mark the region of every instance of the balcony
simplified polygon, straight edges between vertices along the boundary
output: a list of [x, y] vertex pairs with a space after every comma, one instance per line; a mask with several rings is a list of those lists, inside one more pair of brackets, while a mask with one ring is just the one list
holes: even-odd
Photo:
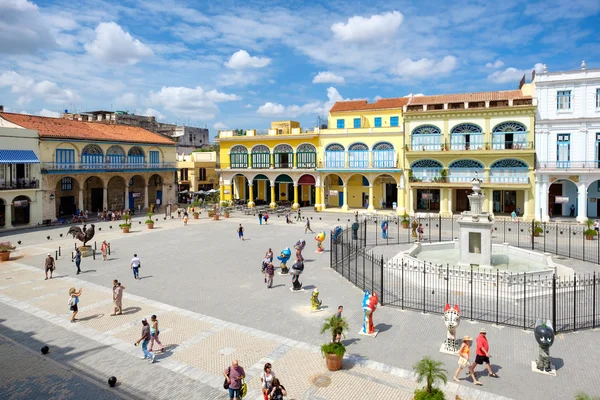
[[534, 141], [505, 141], [501, 142], [495, 141], [492, 142], [462, 143], [450, 143], [446, 142], [430, 143], [415, 143], [407, 144], [405, 148], [406, 152], [417, 152], [464, 151], [521, 151], [525, 150], [534, 151]]
[[[476, 171], [478, 176], [484, 183], [508, 185], [517, 184], [529, 184], [529, 178], [527, 169], [514, 168], [512, 169], [498, 168], [490, 170], [490, 176], [484, 176], [484, 171], [480, 169], [463, 168], [456, 168], [445, 170], [438, 168], [429, 168], [425, 169], [412, 169], [409, 178], [410, 183], [428, 183], [463, 184], [470, 184], [475, 176]], [[443, 176], [442, 171], [448, 171], [448, 176]]]
[[399, 164], [397, 160], [370, 160], [372, 161], [360, 160], [347, 161], [339, 160], [330, 160], [325, 162], [321, 161], [318, 162], [318, 169], [339, 169], [341, 170], [346, 169], [350, 170], [355, 169], [359, 170], [370, 169], [400, 169]]
[[[458, 186], [471, 185], [473, 175], [469, 176], [455, 176], [450, 179], [450, 177], [442, 177], [438, 176], [434, 177], [421, 177], [416, 175], [409, 178], [409, 182], [413, 184], [423, 184], [423, 186], [432, 186], [431, 183], [434, 186], [441, 184], [449, 184], [446, 186]], [[488, 177], [480, 178], [484, 184], [520, 185], [528, 185], [530, 181], [528, 176], [499, 177], [492, 176]]]
[[10, 182], [5, 182], [4, 180], [0, 180], [0, 190], [20, 190], [35, 189], [39, 189], [40, 184], [38, 179], [21, 179], [21, 180]]
[[337, 134], [367, 134], [388, 133], [403, 134], [403, 126], [390, 127], [392, 126], [387, 126], [385, 127], [372, 127], [350, 128], [332, 128], [320, 130], [320, 135]]
[[260, 163], [253, 165], [246, 163], [239, 163], [220, 163], [220, 169], [223, 170], [229, 169], [248, 170], [256, 170], [279, 169], [277, 170], [286, 169], [296, 169], [300, 170], [305, 169], [310, 169], [315, 170], [317, 163], [315, 162], [299, 162], [295, 168], [292, 162], [266, 163]]
[[90, 171], [105, 172], [131, 171], [150, 170], [176, 170], [176, 163], [122, 163], [109, 163], [105, 162], [99, 163], [67, 163], [45, 162], [41, 164], [41, 172], [45, 174], [62, 173], [67, 172], [82, 173]]
[[576, 170], [580, 171], [585, 170], [593, 170], [597, 172], [600, 168], [600, 160], [593, 161], [538, 161], [536, 164], [536, 169], [539, 170]]

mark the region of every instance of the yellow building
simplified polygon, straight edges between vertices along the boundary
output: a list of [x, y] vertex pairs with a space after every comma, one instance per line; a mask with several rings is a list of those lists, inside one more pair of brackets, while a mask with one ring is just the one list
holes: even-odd
[[206, 191], [214, 188], [218, 185], [219, 181], [217, 170], [217, 152], [194, 151], [189, 154], [177, 154], [177, 164], [179, 191], [198, 191], [202, 190]]
[[175, 143], [168, 138], [137, 127], [110, 125], [18, 114], [2, 113], [0, 117], [4, 123], [38, 132], [43, 195], [42, 200], [43, 205], [42, 212], [44, 220], [55, 220], [58, 216], [69, 220], [77, 209], [95, 213], [100, 210], [147, 209], [158, 201], [162, 204], [176, 201], [176, 160]]

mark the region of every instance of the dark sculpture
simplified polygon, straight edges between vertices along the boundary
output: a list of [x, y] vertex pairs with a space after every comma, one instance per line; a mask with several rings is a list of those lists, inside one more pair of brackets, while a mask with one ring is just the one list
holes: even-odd
[[45, 345], [45, 347], [44, 345], [41, 349], [42, 354], [44, 354], [44, 355], [48, 353], [49, 351], [49, 347]]
[[358, 240], [358, 230], [360, 226], [358, 222], [355, 221], [352, 225], [352, 239], [354, 240]]
[[342, 237], [343, 230], [341, 226], [337, 226], [333, 231], [332, 237], [334, 245], [335, 244], [339, 244], [340, 239], [341, 241], [341, 235]]
[[551, 363], [551, 359], [549, 353], [550, 348], [554, 341], [554, 331], [550, 320], [543, 324], [541, 319], [538, 319], [535, 327], [534, 334], [535, 338], [539, 345], [539, 357], [536, 364], [538, 370], [542, 371], [551, 372], [552, 368]]
[[108, 379], [108, 383], [110, 387], [114, 387], [115, 386], [117, 382], [117, 378], [113, 376], [112, 376]]
[[95, 234], [95, 225], [91, 223], [90, 228], [86, 229], [86, 225], [84, 224], [82, 229], [76, 226], [71, 227], [66, 235], [72, 235], [76, 239], [82, 242], [84, 247], [88, 241], [92, 240]]
[[302, 289], [302, 284], [299, 280], [299, 277], [302, 273], [304, 269], [304, 265], [302, 261], [303, 260], [298, 259], [297, 260], [292, 266], [290, 273], [292, 274], [292, 278], [293, 290], [297, 291]]

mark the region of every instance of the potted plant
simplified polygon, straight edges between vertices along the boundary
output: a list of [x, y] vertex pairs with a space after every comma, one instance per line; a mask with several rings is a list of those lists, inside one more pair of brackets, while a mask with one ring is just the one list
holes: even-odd
[[538, 238], [543, 231], [543, 228], [541, 227], [541, 223], [538, 221], [534, 221], [534, 225], [533, 236]]
[[126, 222], [121, 224], [120, 223], [119, 228], [123, 230], [121, 231], [124, 233], [129, 233], [131, 227], [131, 223], [127, 222]]
[[446, 168], [440, 170], [440, 182], [444, 183], [447, 182], [447, 176], [448, 172]]
[[437, 382], [447, 383], [447, 373], [443, 368], [443, 363], [439, 361], [436, 361], [428, 357], [425, 357], [413, 366], [413, 370], [417, 376], [417, 382], [421, 383], [425, 380], [426, 386], [420, 389], [416, 389], [414, 393], [414, 400], [445, 400], [444, 392], [441, 389], [433, 387]]
[[226, 209], [223, 214], [224, 218], [229, 218], [230, 216], [230, 212]]
[[153, 229], [154, 225], [154, 221], [152, 219], [153, 213], [150, 212], [146, 214], [148, 218], [145, 222], [146, 226], [147, 224], [148, 229]]
[[213, 220], [217, 221], [218, 219], [219, 221], [219, 212], [214, 211], [213, 214]]
[[321, 330], [321, 334], [328, 332], [332, 335], [332, 342], [321, 345], [321, 351], [326, 360], [326, 364], [329, 371], [336, 371], [342, 369], [342, 362], [346, 349], [342, 343], [336, 342], [337, 334], [346, 336], [343, 333], [349, 329], [347, 321], [342, 317], [338, 317], [336, 313], [330, 317], [325, 319]]
[[593, 240], [595, 236], [599, 235], [598, 234], [598, 232], [593, 228], [593, 224], [592, 220], [587, 219], [586, 224], [587, 228], [584, 232], [585, 238], [588, 240]]
[[198, 219], [200, 214], [198, 211], [194, 211], [193, 213], [193, 217], [194, 219]]
[[402, 216], [401, 225], [403, 229], [408, 229], [409, 227], [410, 222], [409, 215], [405, 212]]
[[215, 213], [215, 211], [213, 210], [209, 210], [208, 212], [208, 216], [209, 218], [213, 218], [213, 217]]
[[16, 246], [13, 246], [11, 242], [0, 242], [0, 261], [5, 262], [3, 261], [8, 261], [10, 257], [10, 253], [14, 251], [16, 248]]

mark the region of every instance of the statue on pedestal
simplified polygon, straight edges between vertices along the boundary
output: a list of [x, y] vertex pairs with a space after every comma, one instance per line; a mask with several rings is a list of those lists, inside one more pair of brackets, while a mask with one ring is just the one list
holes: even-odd
[[281, 265], [280, 266], [281, 270], [281, 274], [288, 274], [289, 270], [286, 263], [290, 259], [291, 255], [291, 250], [287, 247], [283, 249], [277, 259], [281, 261]]
[[534, 334], [535, 338], [539, 345], [539, 357], [536, 363], [537, 369], [541, 371], [550, 372], [552, 371], [552, 366], [549, 351], [554, 341], [555, 334], [550, 320], [543, 324], [541, 319], [538, 319], [535, 327]]
[[338, 244], [342, 237], [343, 229], [341, 226], [337, 226], [333, 231], [332, 236], [333, 242], [334, 244]]
[[302, 273], [304, 269], [304, 265], [301, 259], [297, 258], [296, 262], [293, 264], [290, 273], [292, 274], [292, 278], [293, 290], [297, 291], [302, 289], [302, 283], [299, 281], [299, 277]]
[[457, 304], [451, 307], [449, 304], [446, 304], [444, 310], [444, 321], [447, 328], [447, 338], [444, 344], [443, 349], [448, 352], [453, 353], [457, 353], [461, 345], [461, 341], [456, 339], [456, 331], [460, 323], [460, 310]]
[[322, 230], [315, 238], [315, 239], [317, 242], [317, 253], [323, 253], [325, 250], [322, 243], [325, 239], [326, 237], [326, 233], [323, 231]]
[[378, 298], [376, 293], [371, 294], [369, 290], [366, 290], [363, 300], [362, 306], [364, 314], [364, 320], [361, 331], [360, 333], [370, 335], [377, 334], [374, 328], [373, 319], [373, 314], [376, 310], [378, 303]]
[[294, 247], [296, 250], [296, 258], [301, 260], [304, 261], [302, 254], [302, 252], [306, 244], [305, 240], [304, 239], [300, 239], [294, 246]]
[[75, 226], [70, 227], [68, 231], [67, 235], [72, 235], [74, 239], [81, 241], [84, 244], [78, 248], [81, 252], [83, 257], [86, 257], [92, 254], [91, 246], [87, 245], [87, 242], [91, 241], [95, 234], [95, 225], [91, 223], [89, 228], [87, 228], [85, 223], [82, 228]]
[[311, 298], [311, 310], [316, 311], [320, 309], [322, 302], [319, 298], [319, 293], [318, 288], [315, 288], [312, 293]]
[[357, 220], [352, 224], [351, 229], [352, 227], [352, 239], [354, 240], [358, 240], [358, 232], [360, 225]]

